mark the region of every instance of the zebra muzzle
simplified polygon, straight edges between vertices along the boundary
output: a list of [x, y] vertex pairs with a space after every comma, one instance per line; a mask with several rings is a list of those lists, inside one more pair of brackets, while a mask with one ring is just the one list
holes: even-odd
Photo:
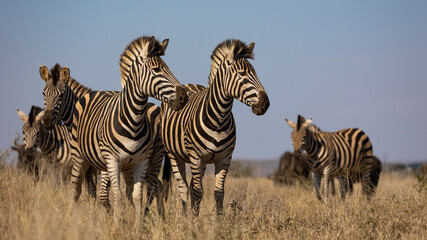
[[43, 124], [47, 130], [52, 130], [54, 127], [54, 114], [53, 110], [45, 110], [45, 113], [42, 120], [43, 122]]
[[188, 101], [188, 96], [186, 92], [182, 86], [176, 86], [176, 98], [171, 100], [169, 103], [170, 107], [174, 110], [179, 110], [185, 106], [185, 105]]
[[259, 94], [259, 101], [255, 104], [252, 105], [252, 110], [254, 114], [259, 115], [263, 115], [268, 109], [270, 105], [269, 99], [265, 91], [260, 91]]

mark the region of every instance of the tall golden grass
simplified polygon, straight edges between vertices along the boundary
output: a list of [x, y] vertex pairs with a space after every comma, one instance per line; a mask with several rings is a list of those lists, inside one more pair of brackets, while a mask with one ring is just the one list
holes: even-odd
[[100, 204], [91, 200], [84, 190], [77, 204], [70, 208], [71, 188], [69, 184], [59, 185], [52, 175], [43, 175], [37, 184], [31, 176], [13, 168], [3, 167], [0, 171], [0, 239], [401, 239], [427, 239], [427, 196], [425, 191], [420, 191], [417, 187], [417, 180], [412, 176], [394, 177], [389, 174], [382, 174], [376, 196], [368, 203], [360, 194], [360, 186], [356, 186], [355, 193], [343, 203], [336, 196], [327, 204], [320, 203], [315, 197], [310, 186], [275, 186], [271, 180], [263, 178], [228, 178], [226, 182], [225, 209], [224, 215], [217, 218], [213, 194], [214, 182], [213, 176], [206, 176], [203, 181], [205, 193], [199, 217], [185, 216], [181, 215], [181, 203], [175, 190], [166, 205], [167, 214], [165, 220], [158, 216], [154, 202], [152, 214], [145, 217], [141, 225], [135, 228], [133, 208], [127, 200], [123, 198], [123, 217], [119, 224], [114, 224], [114, 218], [106, 212]]

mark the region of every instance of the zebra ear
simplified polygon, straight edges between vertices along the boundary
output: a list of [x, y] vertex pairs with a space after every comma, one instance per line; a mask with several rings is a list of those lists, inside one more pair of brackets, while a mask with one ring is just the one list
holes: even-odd
[[255, 46], [255, 42], [253, 42], [249, 44], [247, 48], [247, 52], [248, 54], [252, 54]]
[[51, 79], [51, 76], [47, 67], [43, 65], [42, 65], [39, 70], [41, 78], [46, 82], [50, 79]]
[[295, 123], [291, 121], [286, 118], [285, 119], [285, 120], [290, 127], [294, 129], [296, 128], [296, 124]]
[[24, 123], [27, 122], [28, 118], [28, 116], [23, 112], [18, 109], [17, 110], [18, 115], [20, 118]]
[[40, 114], [39, 112], [35, 118], [35, 121], [37, 124], [41, 122], [42, 118], [44, 117], [45, 111], [44, 109], [42, 112], [41, 110]]
[[67, 83], [69, 79], [70, 75], [70, 71], [68, 67], [66, 65], [65, 67], [61, 69], [60, 76], [60, 81], [65, 82], [63, 83]]
[[168, 45], [169, 39], [167, 38], [165, 39], [164, 40], [161, 44], [160, 42], [160, 45], [162, 50], [160, 55], [164, 55], [165, 53], [165, 51]]

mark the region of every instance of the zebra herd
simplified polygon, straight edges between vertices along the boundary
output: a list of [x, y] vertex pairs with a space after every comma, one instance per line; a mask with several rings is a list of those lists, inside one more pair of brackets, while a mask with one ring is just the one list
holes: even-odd
[[[81, 195], [83, 178], [85, 178], [91, 196], [96, 198], [96, 187], [92, 175], [100, 174], [99, 202], [108, 210], [112, 209], [116, 220], [120, 218], [122, 206], [120, 181], [123, 176], [126, 196], [135, 208], [135, 222], [139, 223], [142, 213], [142, 198], [143, 182], [147, 183], [146, 215], [152, 202], [156, 197], [159, 214], [164, 217], [165, 213], [163, 202], [167, 195], [172, 172], [176, 181], [184, 215], [187, 211], [187, 199], [190, 192], [192, 213], [198, 216], [203, 195], [202, 180], [207, 164], [215, 164], [215, 188], [214, 193], [217, 215], [223, 212], [225, 178], [229, 169], [236, 141], [236, 129], [232, 111], [233, 102], [235, 98], [250, 107], [255, 115], [262, 115], [268, 110], [270, 103], [266, 92], [249, 60], [253, 58], [254, 43], [248, 44], [236, 39], [230, 39], [218, 44], [211, 56], [211, 66], [208, 87], [192, 84], [181, 85], [162, 58], [168, 45], [168, 38], [161, 42], [152, 37], [143, 36], [132, 41], [126, 48], [120, 58], [121, 91], [95, 91], [84, 86], [70, 76], [70, 69], [57, 64], [49, 70], [46, 66], [40, 66], [40, 75], [46, 85], [43, 90], [44, 100], [44, 110], [33, 105], [29, 116], [18, 110], [19, 117], [24, 122], [23, 133], [24, 143], [27, 149], [41, 148], [42, 154], [56, 160], [60, 166], [63, 182], [71, 175], [72, 192], [70, 198], [73, 205]], [[299, 116], [297, 124], [286, 120], [293, 129], [292, 138], [296, 155], [307, 150], [316, 181], [322, 176], [326, 180], [333, 174], [341, 176], [343, 189], [345, 185], [345, 176], [352, 169], [360, 169], [363, 174], [363, 191], [369, 199], [374, 190], [369, 182], [372, 153], [372, 146], [367, 136], [361, 130], [351, 129], [330, 133], [313, 130], [309, 121]], [[187, 162], [191, 167], [191, 181], [188, 187], [185, 166]], [[147, 101], [149, 96], [162, 101], [161, 107]], [[159, 178], [161, 166], [164, 161], [162, 182]], [[321, 199], [316, 183], [316, 195]]]

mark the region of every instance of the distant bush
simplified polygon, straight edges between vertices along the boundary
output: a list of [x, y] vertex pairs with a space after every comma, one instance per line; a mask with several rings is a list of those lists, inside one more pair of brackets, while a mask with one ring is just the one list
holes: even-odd
[[416, 174], [417, 183], [418, 191], [421, 192], [427, 193], [427, 164], [425, 164], [420, 167], [420, 171]]

